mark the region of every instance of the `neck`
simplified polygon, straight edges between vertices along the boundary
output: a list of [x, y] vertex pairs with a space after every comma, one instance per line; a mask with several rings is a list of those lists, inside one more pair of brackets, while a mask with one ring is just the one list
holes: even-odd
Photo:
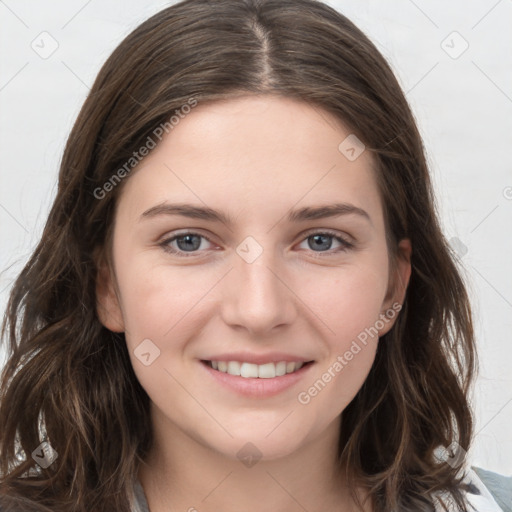
[[356, 508], [337, 462], [337, 448], [341, 418], [337, 418], [326, 431], [287, 456], [269, 460], [262, 458], [256, 462], [230, 457], [192, 438], [173, 424], [155, 422], [159, 427], [154, 427], [153, 446], [148, 457], [139, 470], [139, 478], [144, 489], [151, 512], [216, 512], [220, 510], [224, 512], [259, 512], [266, 509], [275, 512], [294, 512], [301, 511], [316, 512], [333, 511], [354, 512]]

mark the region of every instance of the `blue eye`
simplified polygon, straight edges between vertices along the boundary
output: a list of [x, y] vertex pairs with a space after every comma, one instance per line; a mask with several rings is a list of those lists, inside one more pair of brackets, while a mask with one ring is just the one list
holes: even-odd
[[[188, 257], [197, 255], [202, 244], [202, 239], [211, 242], [209, 238], [203, 235], [192, 232], [185, 232], [164, 240], [159, 245], [167, 252], [182, 257]], [[308, 241], [308, 247], [314, 252], [327, 253], [327, 255], [332, 255], [352, 248], [353, 244], [333, 232], [326, 231], [310, 233], [302, 242]], [[333, 240], [338, 242], [341, 245], [331, 251]], [[171, 246], [174, 242], [177, 246]]]
[[[330, 251], [329, 254], [336, 253], [341, 251], [345, 251], [354, 246], [346, 240], [339, 236], [333, 233], [329, 232], [320, 232], [309, 235], [304, 241], [308, 241], [308, 247], [312, 249], [315, 252], [325, 252]], [[333, 240], [337, 241], [340, 245], [339, 247], [331, 251], [330, 250], [332, 246]], [[314, 250], [319, 248], [319, 251]]]
[[[163, 241], [162, 245], [165, 250], [173, 254], [187, 257], [188, 255], [182, 253], [192, 252], [196, 252], [201, 246], [201, 239], [211, 241], [203, 235], [200, 235], [196, 233], [188, 232], [173, 237]], [[176, 241], [178, 249], [176, 249], [170, 245], [172, 243]]]

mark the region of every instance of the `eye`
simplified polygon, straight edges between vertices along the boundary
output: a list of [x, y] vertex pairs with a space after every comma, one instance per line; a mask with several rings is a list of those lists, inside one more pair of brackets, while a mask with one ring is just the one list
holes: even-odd
[[[334, 232], [328, 231], [318, 232], [310, 233], [302, 243], [306, 242], [308, 244], [308, 248], [316, 252], [328, 252], [328, 254], [338, 253], [349, 249], [353, 247], [353, 244], [349, 242]], [[331, 251], [333, 239], [340, 244], [339, 246]]]
[[[192, 232], [185, 232], [164, 240], [160, 244], [165, 251], [174, 254], [185, 257], [189, 256], [187, 252], [192, 255], [200, 249], [202, 244], [201, 239], [211, 242], [206, 236]], [[174, 247], [170, 244], [176, 242], [177, 248]]]

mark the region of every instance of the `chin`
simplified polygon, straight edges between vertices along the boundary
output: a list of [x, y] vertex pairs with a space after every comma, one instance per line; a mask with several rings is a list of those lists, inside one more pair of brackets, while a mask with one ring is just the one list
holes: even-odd
[[289, 456], [299, 449], [302, 445], [306, 443], [306, 440], [297, 436], [296, 434], [292, 437], [278, 433], [279, 426], [275, 431], [268, 435], [271, 429], [264, 432], [250, 428], [243, 432], [231, 432], [233, 438], [225, 436], [216, 440], [209, 440], [209, 446], [216, 451], [227, 457], [235, 460], [239, 460], [243, 463], [248, 462], [248, 467], [256, 461], [268, 461], [280, 459]]

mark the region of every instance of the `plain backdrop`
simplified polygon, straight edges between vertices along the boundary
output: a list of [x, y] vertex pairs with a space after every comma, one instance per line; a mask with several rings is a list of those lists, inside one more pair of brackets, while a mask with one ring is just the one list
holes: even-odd
[[[415, 113], [426, 147], [437, 194], [439, 211], [446, 236], [458, 252], [468, 281], [473, 306], [480, 359], [480, 375], [475, 388], [476, 441], [470, 454], [473, 464], [508, 475], [512, 474], [512, 240], [512, 29], [512, 0], [450, 1], [434, 0], [335, 0], [326, 2], [353, 20], [374, 42], [393, 67]], [[11, 284], [38, 241], [55, 191], [58, 168], [67, 135], [100, 67], [119, 42], [143, 20], [171, 3], [146, 0], [0, 0], [0, 309], [3, 313]]]

